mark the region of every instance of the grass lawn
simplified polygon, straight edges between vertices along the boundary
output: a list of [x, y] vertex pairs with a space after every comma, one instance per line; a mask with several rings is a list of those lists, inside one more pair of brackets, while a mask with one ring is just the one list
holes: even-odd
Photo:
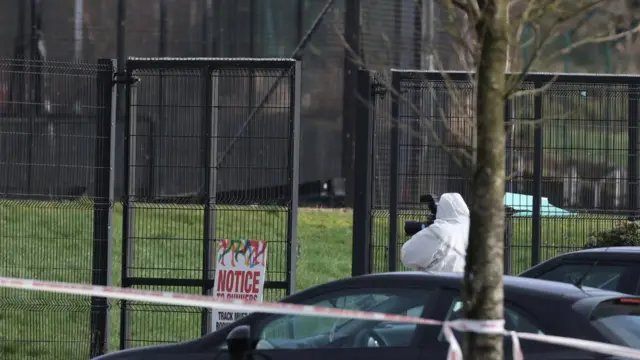
[[[51, 280], [88, 283], [91, 279], [93, 207], [91, 203], [84, 201], [60, 203], [2, 201], [0, 205], [0, 275]], [[13, 360], [50, 359], [87, 359], [89, 347], [89, 317], [90, 303], [88, 298], [0, 289], [0, 357]], [[203, 213], [201, 208], [172, 205], [148, 205], [136, 211], [135, 276], [150, 277], [199, 278], [201, 274]], [[297, 272], [297, 289], [304, 289], [317, 284], [349, 276], [351, 264], [351, 211], [336, 210], [300, 209], [298, 224], [299, 252]], [[242, 238], [265, 239], [270, 242], [268, 258], [268, 280], [284, 280], [286, 215], [280, 208], [247, 207], [222, 207], [217, 214], [217, 238]], [[200, 335], [200, 310], [145, 304], [135, 304], [131, 340], [134, 347], [195, 338]], [[616, 220], [594, 217], [568, 219], [543, 221], [543, 258], [580, 247], [591, 231], [612, 227]], [[520, 272], [529, 265], [530, 219], [518, 219], [514, 221], [513, 271]], [[116, 204], [113, 219], [113, 284], [120, 284], [122, 222], [122, 207]], [[383, 247], [387, 235], [386, 220], [378, 217], [374, 223], [374, 259], [386, 264], [386, 251]], [[119, 334], [119, 304], [113, 301], [111, 311], [111, 349], [117, 349]], [[283, 295], [278, 290], [265, 292], [266, 300], [276, 300]], [[161, 290], [198, 293], [198, 288], [165, 288]]]

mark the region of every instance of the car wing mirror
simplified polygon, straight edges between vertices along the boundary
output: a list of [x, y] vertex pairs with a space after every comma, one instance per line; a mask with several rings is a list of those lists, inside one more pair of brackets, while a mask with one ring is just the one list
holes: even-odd
[[251, 327], [248, 325], [240, 325], [230, 331], [226, 338], [227, 348], [231, 360], [243, 360], [248, 358], [248, 355], [256, 349], [258, 341], [253, 338], [251, 332]]

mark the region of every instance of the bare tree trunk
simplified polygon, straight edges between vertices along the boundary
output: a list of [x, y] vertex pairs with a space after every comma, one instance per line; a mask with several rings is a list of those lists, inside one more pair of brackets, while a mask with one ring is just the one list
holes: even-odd
[[[476, 23], [476, 33], [479, 44], [479, 53], [477, 71], [477, 89], [476, 100], [477, 158], [473, 176], [471, 206], [471, 222], [463, 291], [467, 319], [488, 320], [498, 320], [503, 318], [503, 255], [504, 211], [503, 200], [505, 189], [505, 129], [504, 118], [505, 96], [505, 68], [507, 59], [508, 37], [507, 0], [479, 0], [478, 5], [483, 11]], [[464, 351], [466, 359], [503, 360], [503, 336], [466, 333]]]

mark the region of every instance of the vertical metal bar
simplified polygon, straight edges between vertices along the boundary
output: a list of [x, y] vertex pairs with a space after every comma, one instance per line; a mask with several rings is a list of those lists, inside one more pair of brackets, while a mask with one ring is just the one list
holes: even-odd
[[25, 100], [25, 79], [24, 74], [26, 73], [25, 68], [26, 51], [25, 47], [26, 43], [25, 25], [26, 19], [26, 0], [15, 0], [18, 2], [17, 6], [18, 12], [17, 31], [15, 49], [14, 48], [15, 53], [16, 65], [13, 69], [10, 86], [10, 100], [13, 104], [10, 111], [20, 114], [26, 101]]
[[[504, 115], [505, 121], [507, 141], [506, 148], [506, 176], [510, 177], [506, 181], [506, 192], [513, 192], [513, 180], [510, 176], [513, 176], [513, 147], [514, 133], [511, 123], [510, 125], [513, 103], [512, 99], [508, 99], [505, 104], [505, 111]], [[512, 221], [511, 217], [508, 211], [504, 211], [506, 217], [505, 221], [504, 244], [504, 274], [510, 274], [512, 270]]]
[[301, 61], [296, 61], [294, 67], [293, 78], [289, 77], [292, 84], [290, 91], [290, 122], [289, 145], [289, 191], [291, 199], [287, 222], [288, 223], [287, 236], [287, 274], [289, 286], [287, 290], [288, 294], [292, 294], [296, 292], [296, 279], [297, 257], [298, 241], [297, 230], [298, 208], [299, 172], [300, 121], [301, 81], [302, 74]]
[[[114, 69], [112, 59], [99, 59], [98, 64], [97, 85], [97, 95], [99, 110], [96, 125], [95, 169], [94, 182], [95, 186], [93, 237], [92, 285], [109, 286], [111, 281], [112, 229], [112, 206], [114, 198], [114, 183], [113, 166], [115, 158], [115, 114], [114, 110], [115, 90], [112, 83]], [[92, 297], [90, 325], [91, 331], [91, 344], [90, 353], [92, 358], [108, 352], [110, 319], [107, 298]]]
[[343, 119], [342, 132], [342, 159], [341, 170], [342, 176], [345, 180], [346, 195], [345, 202], [346, 206], [350, 206], [353, 202], [354, 184], [353, 178], [354, 176], [354, 128], [355, 108], [357, 105], [356, 92], [357, 94], [357, 74], [358, 68], [356, 60], [361, 57], [360, 36], [360, 0], [348, 0], [345, 5], [345, 20], [344, 37], [347, 44], [344, 51]]
[[[256, 18], [256, 11], [257, 7], [254, 0], [249, 0], [249, 43], [250, 43], [248, 56], [251, 58], [255, 58], [255, 40], [254, 33]], [[256, 72], [254, 68], [248, 68], [248, 89], [247, 93], [248, 115], [254, 110], [256, 89], [255, 83], [256, 77]], [[247, 157], [253, 161], [254, 148], [256, 147], [254, 141], [247, 141]], [[247, 123], [246, 135], [252, 138], [252, 133], [253, 123]], [[254, 166], [250, 164], [249, 166]]]
[[389, 191], [389, 214], [388, 255], [388, 271], [396, 271], [397, 267], [397, 245], [398, 223], [398, 203], [399, 181], [399, 168], [398, 164], [399, 160], [399, 97], [401, 78], [401, 73], [396, 72], [392, 72], [391, 110], [390, 151], [390, 168]]
[[627, 169], [628, 175], [627, 188], [629, 203], [629, 221], [636, 221], [640, 220], [640, 192], [638, 188], [640, 187], [640, 167], [639, 138], [639, 125], [640, 127], [639, 115], [640, 83], [629, 84], [628, 107], [628, 142]]
[[118, 0], [117, 7], [117, 31], [116, 38], [117, 64], [119, 73], [124, 73], [126, 54], [126, 6], [127, 0]]
[[432, 71], [435, 70], [435, 59], [434, 55], [435, 51], [435, 22], [436, 24], [435, 17], [435, 2], [437, 1], [431, 0], [427, 0], [428, 4], [427, 8], [428, 10], [428, 18], [427, 23], [429, 28], [427, 41], [428, 43], [427, 47], [429, 48], [428, 65], [428, 70]]
[[167, 0], [160, 0], [159, 9], [159, 36], [158, 53], [160, 57], [166, 56], [167, 52], [167, 33], [168, 29], [167, 25], [168, 17], [167, 4]]
[[243, 44], [242, 45], [238, 44], [245, 39], [240, 39], [243, 34], [240, 32], [240, 28], [239, 24], [242, 20], [240, 18], [239, 14], [240, 6], [237, 1], [232, 1], [230, 7], [231, 11], [227, 14], [226, 18], [227, 22], [227, 40], [232, 40], [227, 42], [228, 48], [228, 52], [230, 57], [241, 57], [239, 49], [243, 48], [247, 45]]
[[393, 67], [402, 67], [401, 63], [402, 59], [403, 44], [402, 29], [403, 20], [402, 17], [402, 11], [403, 9], [402, 0], [394, 0], [393, 15], [394, 22], [393, 61]]
[[[121, 280], [122, 287], [127, 287], [131, 286], [129, 278], [134, 276], [132, 269], [134, 265], [135, 209], [136, 195], [135, 191], [136, 183], [136, 177], [137, 121], [136, 111], [137, 97], [135, 85], [129, 83], [125, 87], [125, 106], [124, 110], [125, 132], [124, 167], [123, 175], [125, 184], [123, 214], [122, 255]], [[120, 329], [120, 349], [125, 349], [130, 347], [131, 328], [131, 311], [126, 300], [121, 300], [121, 306]], [[131, 72], [127, 70], [126, 78], [131, 79]]]
[[[124, 75], [126, 68], [126, 0], [117, 0], [116, 37], [116, 59], [117, 73], [119, 76]], [[116, 97], [116, 143], [121, 144], [127, 141], [123, 139], [126, 125], [123, 124], [125, 116], [126, 92], [125, 86], [122, 82], [115, 85], [117, 90]], [[116, 172], [125, 172], [123, 162], [117, 162]], [[126, 183], [118, 186], [118, 196], [121, 196], [124, 191], [121, 189], [127, 186]], [[118, 177], [119, 181], [125, 178]]]
[[[32, 55], [31, 60], [40, 60], [38, 61], [46, 60], [40, 50], [42, 35], [42, 0], [35, 0], [33, 3], [33, 8], [31, 9], [32, 25], [32, 38], [31, 47]], [[33, 93], [31, 100], [30, 98], [31, 103], [35, 110], [35, 114], [40, 115], [43, 103], [42, 94], [43, 86], [42, 72], [43, 68], [42, 63], [37, 63], [32, 69], [33, 81], [31, 85]]]
[[[297, 2], [296, 13], [296, 29], [297, 41], [298, 43], [302, 41], [304, 34], [304, 12], [305, 4], [306, 0], [298, 0]], [[348, 3], [347, 6], [349, 6]], [[346, 33], [346, 28], [345, 31]]]
[[[126, 4], [127, 0], [117, 0], [117, 11], [115, 24], [116, 32], [116, 71], [119, 77], [125, 73], [126, 61]], [[116, 96], [116, 143], [119, 149], [124, 142], [124, 138], [125, 96], [125, 84], [117, 82], [116, 87], [117, 91]], [[118, 175], [116, 189], [118, 198], [122, 196], [124, 192], [123, 189], [127, 184], [120, 184], [122, 177]], [[116, 173], [124, 172], [123, 167], [124, 161], [116, 163]], [[118, 154], [122, 151], [118, 149]]]
[[371, 236], [372, 218], [371, 214], [373, 173], [372, 168], [373, 137], [373, 124], [370, 116], [371, 96], [371, 84], [369, 71], [358, 70], [358, 101], [356, 109], [355, 126], [355, 144], [354, 155], [357, 160], [354, 165], [354, 183], [359, 184], [354, 190], [353, 213], [352, 256], [352, 276], [364, 275], [371, 272]]
[[33, 186], [34, 142], [34, 133], [36, 130], [36, 121], [35, 116], [37, 115], [39, 106], [37, 97], [38, 77], [41, 64], [36, 62], [39, 58], [38, 46], [39, 28], [38, 20], [39, 0], [30, 0], [30, 30], [29, 57], [30, 61], [27, 66], [28, 82], [27, 110], [29, 122], [29, 134], [27, 140], [27, 161], [28, 165], [27, 174], [27, 190], [30, 195], [34, 192]]
[[209, 26], [208, 10], [209, 12], [208, 0], [201, 0], [201, 8], [202, 6], [201, 13], [201, 57], [208, 57], [209, 47], [210, 49], [211, 44], [209, 44], [209, 34], [208, 30]]
[[39, 0], [30, 0], [30, 60], [38, 60], [38, 35], [39, 37], [38, 20]]
[[18, 12], [16, 40], [16, 45], [21, 47], [23, 50], [23, 59], [24, 57], [24, 46], [26, 42], [25, 38], [26, 36], [25, 32], [26, 8], [27, 2], [24, 0], [15, 0], [17, 3], [17, 10]]
[[34, 106], [31, 87], [33, 86], [32, 79], [33, 81], [33, 65], [31, 62], [27, 67], [27, 71], [31, 73], [31, 76], [28, 76], [29, 80], [26, 107], [28, 119], [27, 153], [27, 177], [26, 181], [27, 189], [27, 194], [34, 194], [33, 183], [34, 147], [34, 134], [36, 130], [36, 121], [34, 111]]
[[[117, 74], [125, 74], [126, 64], [126, 6], [127, 0], [118, 0], [117, 6], [116, 43]], [[125, 95], [126, 90], [124, 84], [117, 84], [117, 119], [125, 119], [125, 102], [126, 104]]]
[[215, 20], [213, 23], [217, 25], [216, 34], [216, 56], [221, 57], [231, 57], [225, 46], [227, 42], [226, 37], [226, 29], [228, 13], [228, 1], [220, 0], [215, 8], [214, 12], [215, 16]]
[[256, 0], [249, 0], [249, 35], [249, 57], [252, 58], [255, 56], [255, 31], [256, 27], [255, 25], [257, 16], [256, 15], [256, 10], [257, 8], [256, 4]]
[[422, 63], [421, 59], [423, 52], [423, 46], [421, 38], [423, 30], [423, 25], [421, 17], [422, 14], [423, 2], [428, 0], [417, 0], [414, 5], [413, 14], [413, 34], [412, 45], [413, 51], [412, 58], [413, 68], [418, 69], [422, 69]]
[[[541, 210], [542, 188], [543, 162], [543, 127], [542, 123], [537, 123], [534, 128], [534, 167], [533, 171], [534, 175], [533, 194], [532, 225], [532, 233], [531, 266], [538, 264], [540, 262], [541, 244]], [[542, 95], [538, 92], [534, 98], [534, 120], [541, 121], [543, 113], [542, 108]], [[539, 88], [544, 85], [536, 81], [535, 87]]]
[[[162, 130], [164, 122], [164, 70], [160, 68], [158, 79], [157, 108], [157, 118], [150, 117], [149, 122], [149, 127], [147, 135], [148, 147], [148, 163], [146, 167], [146, 173], [147, 189], [146, 197], [151, 200], [158, 196], [158, 182], [164, 178], [159, 174], [156, 174], [157, 153], [156, 134], [163, 134]], [[166, 0], [159, 0], [159, 33], [158, 56], [163, 57], [167, 56], [167, 21], [168, 13]]]
[[211, 28], [210, 23], [210, 17], [209, 19], [211, 9], [210, 6], [211, 0], [201, 0], [202, 7], [201, 18], [201, 46], [202, 44], [201, 52], [201, 56], [206, 57], [210, 57], [209, 51], [212, 46], [209, 29]]
[[[203, 158], [204, 186], [204, 217], [203, 240], [203, 257], [202, 278], [203, 282], [201, 291], [201, 295], [212, 295], [211, 283], [213, 272], [213, 264], [216, 236], [216, 201], [217, 169], [216, 165], [217, 155], [218, 99], [218, 74], [208, 67], [202, 70], [202, 95], [201, 119], [204, 137]], [[202, 316], [201, 334], [204, 335], [212, 331], [214, 322], [211, 316], [211, 309], [203, 309]]]
[[84, 36], [83, 32], [84, 28], [84, 0], [75, 0], [74, 19], [74, 57], [75, 61], [80, 61], [83, 56], [83, 48]]

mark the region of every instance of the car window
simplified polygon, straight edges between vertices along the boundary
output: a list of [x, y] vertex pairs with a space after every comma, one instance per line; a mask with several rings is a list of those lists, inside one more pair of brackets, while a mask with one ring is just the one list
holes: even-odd
[[[417, 325], [393, 323], [376, 320], [361, 320], [293, 315], [275, 315], [269, 317], [258, 326], [260, 340], [257, 347], [262, 350], [274, 349], [327, 348], [391, 347], [403, 346], [409, 346], [417, 328]], [[305, 304], [338, 309], [378, 312], [393, 314], [399, 314], [418, 317], [422, 315], [424, 305], [430, 301], [432, 291], [404, 289], [398, 290], [360, 291], [327, 295], [315, 300], [305, 302]]]
[[597, 305], [591, 313], [590, 318], [591, 323], [612, 343], [631, 347], [638, 349], [640, 348], [640, 299], [636, 298], [622, 298], [620, 299], [606, 300]]
[[562, 264], [538, 276], [538, 278], [546, 280], [568, 283], [577, 283], [586, 273], [587, 275], [583, 281], [583, 285], [585, 286], [609, 290], [617, 290], [621, 277], [628, 267], [624, 266], [619, 266], [599, 264]]
[[[543, 333], [539, 326], [528, 316], [519, 309], [509, 303], [505, 303], [504, 308], [505, 330], [511, 331], [542, 334]], [[447, 317], [448, 322], [461, 318], [463, 305], [459, 298], [456, 298], [450, 308]], [[444, 339], [441, 333], [441, 341]]]

